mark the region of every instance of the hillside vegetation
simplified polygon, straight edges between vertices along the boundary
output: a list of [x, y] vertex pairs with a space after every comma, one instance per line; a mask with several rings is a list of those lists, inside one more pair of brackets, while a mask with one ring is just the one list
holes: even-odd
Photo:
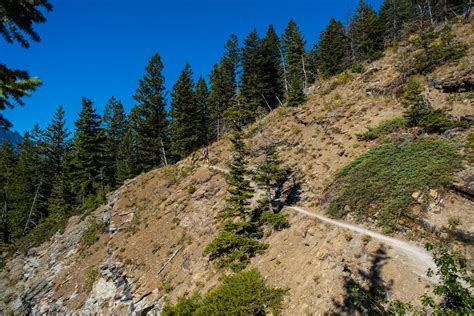
[[[473, 310], [472, 281], [474, 209], [472, 181], [474, 169], [472, 77], [474, 73], [474, 25], [472, 19], [440, 23], [449, 16], [434, 16], [433, 24], [414, 33], [417, 17], [406, 16], [404, 27], [388, 28], [381, 22], [390, 8], [386, 7], [378, 14], [362, 0], [352, 23], [347, 29], [333, 19], [322, 35], [316, 56], [304, 51], [304, 40], [292, 20], [281, 38], [286, 52], [284, 80], [291, 88], [272, 91], [274, 81], [265, 74], [282, 75], [271, 60], [256, 58], [270, 52], [276, 36], [271, 27], [262, 41], [253, 31], [242, 49], [244, 57], [242, 83], [245, 87], [237, 90], [235, 62], [238, 41], [231, 35], [223, 58], [213, 72], [210, 92], [202, 78], [195, 87], [191, 67], [187, 64], [172, 92], [171, 121], [166, 120], [161, 58], [154, 55], [135, 95], [138, 104], [127, 119], [117, 100], [111, 100], [103, 123], [89, 99], [84, 99], [72, 150], [64, 147], [51, 187], [44, 187], [41, 173], [29, 173], [37, 164], [48, 171], [49, 156], [32, 154], [43, 143], [34, 141], [35, 134], [24, 138], [19, 155], [6, 143], [2, 148], [3, 173], [13, 176], [4, 181], [9, 192], [42, 192], [50, 197], [36, 206], [34, 220], [17, 210], [31, 204], [16, 194], [4, 235], [0, 289], [1, 309], [7, 313], [43, 313], [203, 315], [242, 314], [246, 315], [346, 313], [377, 314], [467, 314]], [[64, 113], [59, 110], [52, 130], [63, 130]], [[301, 65], [302, 52], [314, 71], [310, 76]], [[348, 60], [350, 38], [358, 45]], [[96, 143], [116, 151], [97, 151]], [[325, 217], [323, 222], [308, 216], [304, 212]], [[329, 55], [333, 44], [342, 50]], [[391, 237], [392, 245], [378, 237]], [[384, 51], [383, 39], [388, 37], [389, 43]], [[430, 22], [423, 14], [421, 24]], [[226, 104], [226, 109], [213, 107]]]

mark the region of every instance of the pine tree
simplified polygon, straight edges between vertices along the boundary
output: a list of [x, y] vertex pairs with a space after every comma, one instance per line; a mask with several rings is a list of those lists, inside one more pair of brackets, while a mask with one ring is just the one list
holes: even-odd
[[202, 121], [201, 114], [195, 99], [193, 77], [191, 66], [187, 63], [185, 66], [173, 88], [170, 114], [172, 119], [170, 127], [172, 152], [178, 159], [182, 159], [201, 146], [202, 136], [201, 128]]
[[276, 149], [274, 145], [270, 144], [265, 146], [264, 151], [264, 160], [258, 165], [254, 176], [254, 180], [260, 188], [264, 190], [266, 195], [269, 211], [274, 214], [273, 204], [274, 192], [286, 177], [287, 169], [281, 166], [277, 153]]
[[200, 142], [205, 148], [205, 159], [207, 160], [209, 159], [208, 154], [208, 147], [210, 140], [209, 128], [210, 122], [208, 102], [209, 94], [208, 88], [205, 80], [201, 77], [199, 77], [196, 85], [195, 92], [195, 99], [196, 105], [200, 114], [201, 121], [200, 124]]
[[95, 194], [103, 188], [104, 180], [103, 170], [104, 144], [104, 132], [101, 126], [101, 121], [100, 117], [96, 112], [91, 101], [86, 98], [82, 98], [82, 109], [79, 115], [79, 119], [74, 123], [76, 128], [74, 138], [75, 150], [73, 159], [74, 169], [74, 177], [76, 190], [79, 194], [80, 199], [82, 200], [89, 195]]
[[241, 93], [243, 98], [243, 102], [240, 107], [248, 112], [248, 118], [243, 119], [245, 125], [256, 118], [257, 112], [267, 112], [272, 110], [278, 102], [281, 97], [281, 91], [279, 79], [279, 53], [278, 49], [279, 41], [271, 25], [265, 38], [260, 40], [256, 30], [253, 30], [247, 37], [244, 42], [244, 46], [242, 49], [242, 62]]
[[251, 119], [255, 119], [255, 112], [265, 107], [264, 101], [262, 97], [262, 90], [264, 86], [262, 75], [264, 71], [263, 66], [264, 59], [261, 42], [258, 37], [258, 32], [254, 29], [246, 38], [244, 41], [242, 51], [242, 62], [241, 91], [245, 105], [248, 109], [252, 117], [247, 118], [242, 118], [246, 121]]
[[40, 79], [36, 77], [30, 77], [26, 71], [18, 70], [13, 70], [6, 67], [6, 65], [0, 63], [0, 110], [3, 110], [7, 108], [13, 108], [16, 103], [21, 106], [25, 105], [21, 98], [31, 95], [31, 92], [37, 89], [42, 83]]
[[383, 50], [383, 29], [377, 14], [371, 6], [363, 0], [361, 0], [355, 14], [352, 19], [352, 21], [349, 26], [349, 32], [353, 38], [354, 44], [354, 61], [358, 62], [366, 60], [373, 60], [380, 57], [381, 53]]
[[241, 138], [240, 132], [234, 132], [231, 139], [234, 150], [234, 154], [231, 161], [229, 174], [227, 178], [228, 187], [227, 206], [224, 210], [220, 212], [219, 217], [226, 220], [226, 224], [215, 239], [205, 248], [204, 255], [209, 255], [211, 260], [215, 260], [217, 267], [228, 267], [235, 271], [239, 271], [245, 268], [250, 261], [250, 258], [263, 251], [269, 246], [259, 242], [257, 238], [261, 238], [263, 234], [257, 223], [252, 221], [252, 213], [249, 204], [254, 192], [248, 179], [249, 173], [247, 169], [247, 159], [248, 151], [245, 144]]
[[37, 32], [34, 31], [33, 27], [33, 23], [43, 23], [47, 20], [40, 9], [41, 7], [47, 10], [48, 12], [52, 10], [52, 6], [48, 0], [37, 0], [33, 1], [2, 1], [0, 4], [0, 11], [2, 15], [0, 22], [0, 33], [8, 43], [12, 43], [17, 40], [23, 47], [27, 48], [29, 47], [29, 43], [25, 36], [27, 36], [35, 42], [40, 42], [40, 37]]
[[66, 160], [63, 160], [59, 171], [56, 175], [51, 193], [47, 201], [48, 221], [55, 223], [63, 223], [71, 213], [73, 208], [72, 202], [73, 200], [73, 195], [70, 190], [71, 190], [71, 183], [68, 172], [68, 168], [67, 164], [70, 163]]
[[308, 82], [313, 83], [317, 80], [319, 76], [318, 69], [318, 43], [314, 44], [313, 44], [307, 54], [308, 64], [307, 70], [308, 74]]
[[211, 85], [209, 101], [210, 117], [213, 123], [213, 133], [218, 140], [222, 134], [229, 129], [229, 123], [225, 115], [226, 111], [234, 105], [237, 91], [237, 81], [238, 69], [240, 62], [240, 57], [237, 38], [235, 35], [231, 35], [225, 46], [225, 53], [219, 64], [214, 66], [210, 78]]
[[127, 119], [122, 103], [113, 96], [108, 102], [105, 107], [102, 121], [104, 126], [105, 136], [105, 162], [105, 182], [112, 187], [116, 186], [117, 155], [119, 150], [119, 144], [126, 131]]
[[[48, 11], [52, 11], [52, 6], [48, 0], [22, 1], [6, 1], [0, 2], [0, 33], [8, 43], [18, 42], [25, 48], [29, 48], [29, 43], [25, 36], [27, 36], [35, 42], [39, 42], [40, 38], [33, 28], [33, 23], [43, 23], [47, 20], [39, 8], [42, 7]], [[26, 71], [10, 69], [5, 65], [0, 63], [0, 110], [14, 106], [14, 102], [20, 105], [24, 105], [22, 97], [29, 96], [31, 92], [41, 85], [41, 80], [36, 77], [30, 78]]]
[[136, 140], [135, 134], [131, 128], [128, 127], [120, 141], [117, 154], [116, 165], [116, 184], [122, 184], [126, 180], [131, 178], [138, 173], [136, 167], [138, 158], [135, 151], [136, 145], [135, 146]]
[[42, 194], [44, 186], [47, 182], [47, 180], [42, 173], [43, 159], [38, 145], [33, 139], [30, 132], [26, 132], [21, 143], [18, 163], [15, 169], [15, 173], [11, 190], [8, 195], [10, 208], [9, 219], [11, 229], [12, 237], [17, 238], [23, 235], [29, 230], [33, 228], [46, 213], [44, 195]]
[[45, 144], [47, 152], [47, 155], [50, 161], [50, 165], [52, 169], [52, 173], [55, 174], [60, 171], [59, 170], [66, 153], [69, 149], [69, 139], [70, 133], [66, 127], [65, 112], [61, 105], [59, 106], [54, 114], [52, 122], [47, 126], [45, 134]]
[[305, 70], [305, 63], [307, 63], [307, 58], [305, 50], [305, 41], [298, 27], [294, 21], [290, 20], [282, 37], [282, 48], [286, 72], [286, 77], [288, 88], [286, 92], [286, 99], [288, 106], [296, 106], [304, 102], [306, 98], [303, 91], [307, 82], [305, 82], [306, 77]]
[[147, 171], [154, 167], [161, 165], [165, 165], [166, 156], [169, 146], [168, 123], [166, 109], [166, 96], [164, 84], [164, 78], [162, 74], [163, 66], [160, 56], [156, 53], [151, 59], [146, 68], [146, 74], [140, 81], [139, 87], [135, 93], [134, 98], [138, 103], [132, 110], [130, 116], [131, 126], [135, 133], [136, 137], [136, 146], [137, 156], [141, 158], [137, 163], [137, 172]]
[[413, 2], [409, 0], [384, 0], [380, 9], [379, 17], [380, 21], [380, 25], [383, 29], [385, 38], [391, 41], [398, 41], [401, 37], [406, 26], [406, 24], [414, 18], [414, 11], [415, 13]]
[[270, 25], [265, 36], [262, 40], [262, 55], [265, 59], [263, 66], [263, 81], [265, 84], [262, 93], [266, 102], [273, 108], [280, 104], [284, 94], [282, 81], [281, 80], [281, 71], [282, 73], [281, 64], [280, 41], [272, 25]]
[[348, 50], [348, 43], [342, 23], [332, 18], [331, 19], [328, 26], [322, 33], [318, 44], [317, 55], [318, 60], [317, 63], [318, 68], [324, 76], [331, 76], [340, 72], [346, 68], [345, 62], [347, 57], [346, 57]]
[[11, 199], [10, 195], [12, 192], [13, 181], [16, 174], [16, 169], [18, 157], [12, 146], [8, 141], [4, 141], [0, 147], [0, 202], [1, 200], [0, 209], [0, 230], [3, 243], [9, 243], [11, 239], [11, 223], [9, 218], [9, 214], [11, 211]]
[[229, 174], [226, 180], [229, 186], [228, 188], [227, 207], [221, 212], [220, 217], [225, 219], [228, 218], [237, 218], [243, 221], [248, 220], [250, 215], [250, 200], [254, 194], [254, 190], [250, 185], [250, 181], [248, 177], [250, 173], [247, 166], [248, 162], [247, 161], [248, 149], [241, 137], [240, 132], [234, 132], [231, 139], [234, 152], [230, 165], [230, 169]]

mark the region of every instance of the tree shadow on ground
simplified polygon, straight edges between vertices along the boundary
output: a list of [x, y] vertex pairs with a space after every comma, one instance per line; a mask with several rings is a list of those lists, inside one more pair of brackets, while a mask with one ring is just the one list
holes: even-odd
[[387, 315], [386, 305], [388, 301], [388, 295], [393, 285], [393, 281], [384, 282], [381, 276], [381, 269], [385, 264], [386, 260], [390, 259], [386, 252], [385, 248], [382, 244], [372, 256], [371, 265], [368, 271], [358, 269], [358, 275], [354, 276], [346, 264], [344, 270], [345, 274], [344, 279], [344, 286], [345, 294], [342, 302], [337, 302], [333, 300], [337, 312], [343, 314], [353, 314], [360, 313], [366, 315]]
[[285, 206], [294, 205], [300, 200], [301, 188], [301, 183], [294, 178], [291, 178], [292, 183], [287, 187], [285, 189], [283, 183], [280, 185], [278, 187], [275, 194], [275, 201], [277, 201], [277, 211], [280, 212]]

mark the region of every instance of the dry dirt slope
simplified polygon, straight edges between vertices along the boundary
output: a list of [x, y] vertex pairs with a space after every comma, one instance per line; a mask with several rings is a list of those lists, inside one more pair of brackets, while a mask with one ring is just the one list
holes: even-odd
[[[72, 218], [64, 234], [54, 236], [51, 241], [29, 252], [27, 256], [18, 256], [9, 261], [0, 278], [1, 298], [9, 304], [0, 305], [3, 312], [8, 309], [31, 308], [33, 312], [68, 312], [116, 314], [153, 311], [158, 312], [163, 303], [196, 289], [207, 291], [215, 285], [223, 272], [215, 269], [202, 254], [203, 248], [211, 241], [220, 224], [213, 217], [223, 208], [226, 189], [224, 173], [203, 163], [199, 152], [176, 165], [151, 171], [127, 182], [123, 187], [109, 195], [107, 204], [91, 214], [89, 219]], [[388, 51], [385, 57], [368, 66], [366, 74], [354, 74], [352, 80], [338, 86], [330, 93], [320, 94], [331, 82], [325, 82], [314, 88], [306, 104], [297, 108], [279, 108], [246, 129], [246, 141], [252, 149], [252, 165], [261, 158], [261, 146], [270, 140], [277, 142], [281, 158], [294, 172], [288, 185], [297, 184], [298, 199], [294, 199], [298, 205], [317, 213], [325, 213], [320, 201], [324, 190], [341, 167], [377, 143], [373, 142], [359, 142], [355, 135], [385, 119], [401, 114], [403, 110], [396, 98], [388, 94], [373, 93], [389, 85], [398, 75], [397, 66], [399, 55], [396, 51]], [[280, 232], [267, 231], [265, 241], [271, 245], [266, 253], [253, 259], [251, 265], [257, 267], [272, 285], [289, 288], [285, 313], [289, 315], [317, 314], [334, 309], [334, 303], [343, 299], [343, 265], [348, 264], [353, 271], [369, 269], [374, 256], [383, 256], [382, 277], [390, 288], [390, 297], [414, 302], [429, 285], [429, 281], [406, 254], [379, 241], [286, 209], [291, 227]], [[425, 213], [425, 220], [436, 226], [447, 226], [447, 215], [462, 215], [462, 230], [474, 232], [474, 207], [473, 202], [446, 190], [436, 208]], [[468, 56], [456, 63], [442, 67], [434, 73], [435, 79], [455, 75], [469, 69], [474, 74], [473, 33], [471, 24], [456, 27], [456, 32], [471, 44]], [[472, 99], [453, 99], [427, 83], [433, 107], [446, 109], [457, 115], [474, 115]], [[81, 238], [90, 218], [104, 219], [110, 224], [95, 244], [88, 248], [81, 247]], [[224, 170], [230, 154], [228, 139], [224, 139], [210, 146], [211, 164]], [[423, 241], [413, 232], [393, 236], [419, 246]], [[468, 131], [443, 135], [463, 144]], [[465, 253], [472, 261], [472, 248], [464, 248]], [[368, 222], [362, 224], [373, 230], [378, 229]]]

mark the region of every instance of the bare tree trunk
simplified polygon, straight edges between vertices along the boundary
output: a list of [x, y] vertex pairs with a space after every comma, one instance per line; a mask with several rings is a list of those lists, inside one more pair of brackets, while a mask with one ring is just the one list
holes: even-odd
[[180, 247], [176, 249], [168, 259], [162, 266], [158, 271], [157, 274], [160, 274], [166, 267], [176, 256], [178, 253], [182, 248], [183, 247]]
[[261, 92], [261, 95], [263, 99], [269, 110], [270, 113], [272, 110], [271, 106], [270, 106], [265, 97]]
[[444, 0], [443, 12], [444, 16], [445, 23], [448, 23], [448, 11], [447, 0]]
[[283, 105], [281, 101], [277, 95], [275, 95], [275, 96], [278, 101], [281, 107]]
[[3, 244], [4, 242], [6, 244], [10, 242], [10, 236], [8, 222], [8, 211], [7, 213], [8, 207], [8, 203], [7, 194], [8, 193], [4, 192], [4, 197], [2, 214], [1, 221], [3, 233]]
[[430, 18], [431, 26], [434, 26], [434, 21], [432, 13], [431, 5], [430, 0], [427, 0], [426, 2], [428, 9], [428, 13]]
[[39, 196], [39, 191], [43, 181], [43, 179], [41, 178], [36, 190], [34, 198], [32, 203], [30, 209], [27, 221], [26, 220], [25, 226], [23, 231], [23, 235], [25, 235], [26, 232], [30, 223], [35, 224], [33, 220], [32, 221], [32, 216], [36, 208], [36, 203]]
[[168, 165], [167, 161], [166, 152], [164, 146], [163, 140], [164, 139], [160, 138], [161, 148], [162, 152], [163, 160], [164, 165], [166, 166]]
[[220, 138], [220, 115], [222, 114], [218, 113], [217, 122], [217, 139], [219, 142]]
[[285, 92], [288, 93], [288, 87], [287, 74], [286, 65], [283, 53], [280, 47], [279, 48], [279, 49], [281, 57], [283, 69], [284, 82], [285, 86]]
[[269, 208], [270, 211], [273, 215], [274, 211], [273, 209], [272, 200], [271, 189], [269, 188], [267, 188], [266, 192]]
[[301, 55], [302, 63], [302, 68], [304, 76], [304, 89], [308, 88], [307, 87], [307, 75], [305, 67], [305, 60], [304, 55]]
[[423, 30], [424, 28], [424, 10], [421, 4], [419, 3], [421, 2], [417, 2], [416, 5], [417, 6], [419, 11], [420, 25], [420, 30]]
[[467, 21], [469, 19], [472, 7], [472, 0], [470, 0], [467, 9], [466, 7], [465, 17], [464, 15], [464, 20]]
[[[396, 41], [396, 16], [397, 14], [395, 8], [396, 10], [396, 6], [395, 1], [396, 0], [392, 1], [392, 10], [393, 14], [392, 27], [391, 31], [392, 37], [392, 41]], [[382, 26], [385, 27], [385, 25]]]

